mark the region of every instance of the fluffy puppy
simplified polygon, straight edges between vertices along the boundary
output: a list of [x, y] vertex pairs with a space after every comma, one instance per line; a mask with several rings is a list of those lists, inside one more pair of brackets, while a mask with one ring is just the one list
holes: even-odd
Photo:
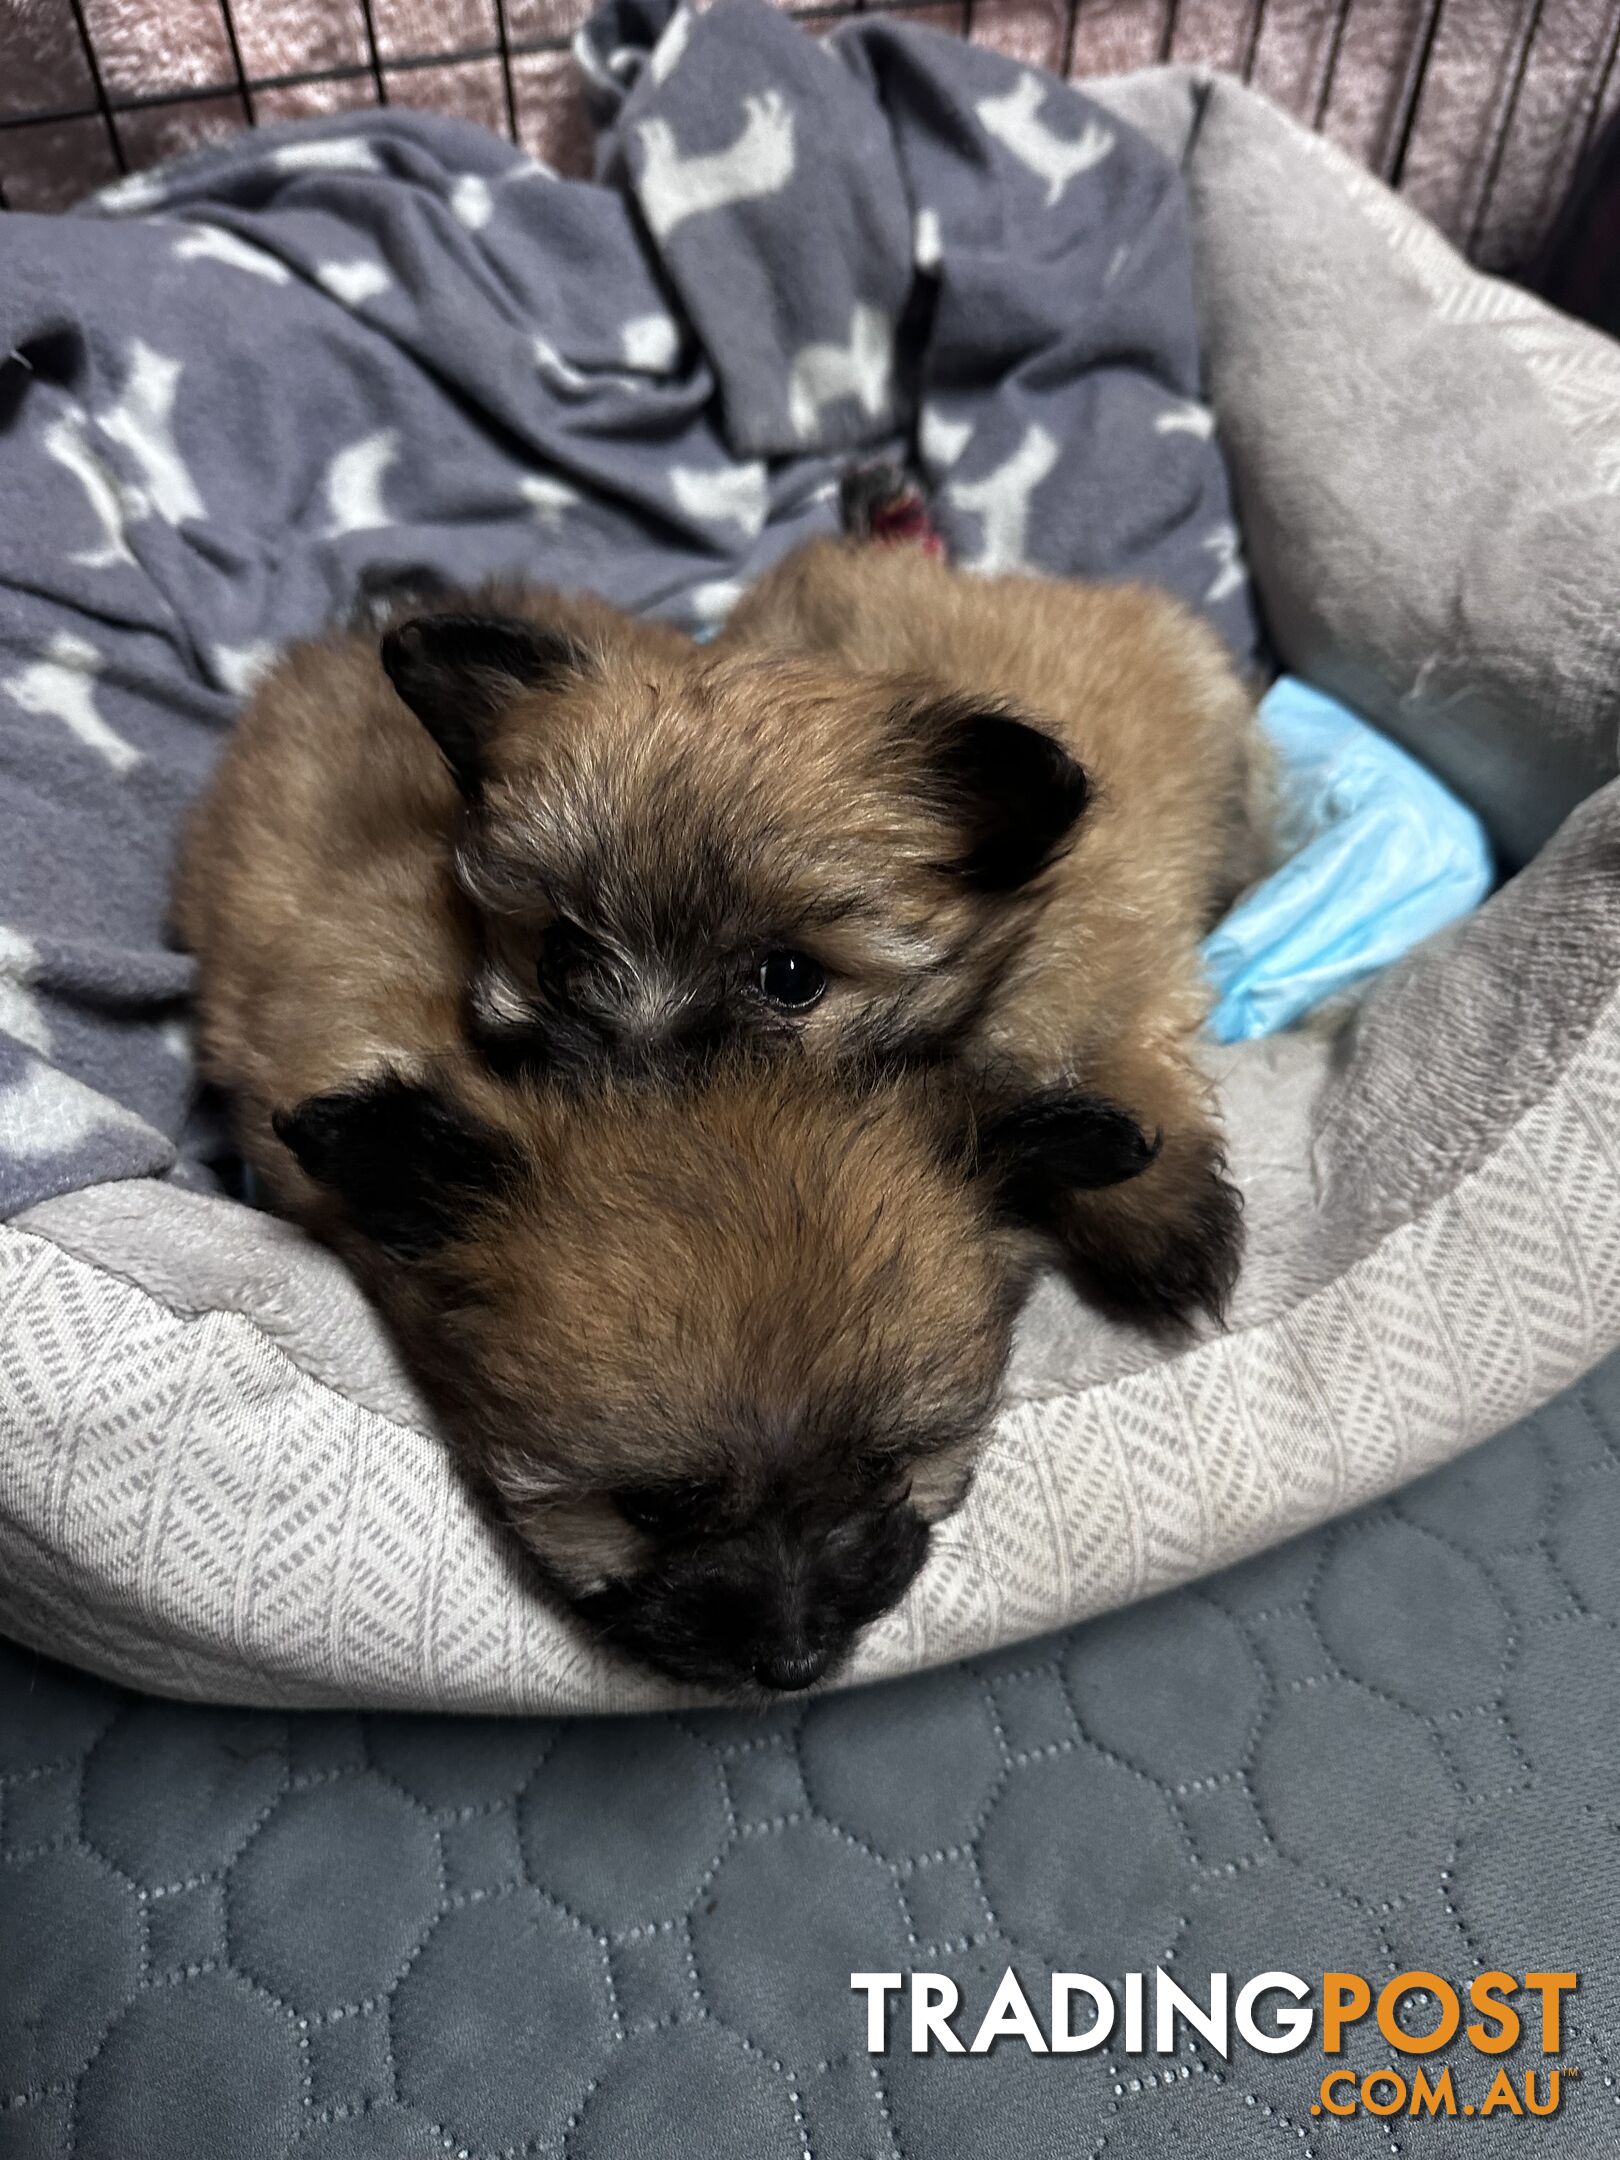
[[471, 1009], [490, 1050], [555, 1066], [673, 1064], [725, 1042], [800, 1043], [827, 1058], [947, 1059], [968, 1073], [1015, 1071], [1031, 1089], [1072, 1084], [1126, 1106], [1160, 1145], [1151, 1170], [1116, 1193], [1050, 1193], [1045, 1216], [1056, 1253], [1091, 1295], [1126, 1312], [1174, 1323], [1223, 1308], [1240, 1258], [1242, 1221], [1190, 1040], [1207, 1008], [1196, 953], [1201, 934], [1264, 864], [1266, 771], [1251, 701], [1214, 634], [1171, 597], [1147, 588], [958, 576], [918, 550], [819, 542], [799, 551], [746, 596], [715, 646], [647, 645], [637, 627], [600, 617], [583, 635], [471, 601], [399, 624], [381, 643], [382, 668], [440, 746], [465, 803], [456, 879], [483, 924]]
[[1271, 863], [1273, 771], [1251, 696], [1212, 629], [1169, 595], [1151, 587], [957, 575], [921, 549], [819, 542], [799, 551], [743, 599], [728, 632], [741, 650], [820, 655], [852, 670], [947, 683], [962, 703], [1029, 731], [1049, 750], [1051, 766], [1031, 769], [1003, 919], [1013, 946], [958, 1037], [956, 1055], [985, 1054], [1043, 1085], [1079, 1082], [1124, 1105], [1156, 1140], [1156, 1158], [1141, 1179], [1107, 1190], [1051, 1191], [1046, 1219], [1064, 1263], [1097, 1302], [1180, 1326], [1196, 1311], [1222, 1316], [1242, 1258], [1242, 1221], [1208, 1087], [1190, 1049], [1209, 1002], [1197, 950], [1203, 934]]
[[1075, 1092], [1001, 1104], [988, 1116], [940, 1075], [830, 1073], [808, 1056], [715, 1058], [677, 1085], [489, 1073], [464, 1043], [462, 998], [481, 946], [454, 872], [457, 794], [440, 753], [380, 681], [374, 644], [341, 636], [291, 653], [259, 689], [187, 831], [177, 885], [176, 926], [198, 960], [197, 1031], [203, 1073], [227, 1092], [240, 1145], [272, 1204], [342, 1252], [387, 1318], [463, 1462], [492, 1492], [555, 1588], [607, 1638], [684, 1681], [727, 1688], [807, 1686], [845, 1655], [859, 1628], [899, 1598], [924, 1558], [932, 1526], [960, 1502], [992, 1413], [1030, 1250], [1022, 1222], [1048, 1182], [1129, 1177], [1147, 1152], [1130, 1119]]
[[255, 1159], [281, 1204], [343, 1251], [386, 1316], [439, 1418], [557, 1590], [608, 1641], [682, 1681], [725, 1689], [798, 1690], [838, 1665], [861, 1629], [900, 1598], [926, 1557], [932, 1528], [961, 1504], [991, 1423], [1029, 1253], [1001, 1213], [1042, 1163], [1069, 1154], [1083, 1176], [1123, 1175], [1136, 1165], [1137, 1132], [1098, 1105], [955, 1128], [908, 1078], [848, 1087], [798, 1059], [769, 1066], [721, 1063], [684, 1088], [496, 1080], [459, 1061], [408, 1080], [386, 1071], [270, 1114], [278, 1146]]
[[[462, 805], [452, 776], [459, 742], [449, 718], [438, 749], [402, 706], [378, 660], [379, 625], [374, 620], [296, 644], [280, 657], [244, 709], [210, 787], [194, 809], [180, 852], [171, 916], [181, 944], [199, 958], [198, 1046], [201, 1068], [230, 1087], [239, 1116], [260, 1119], [242, 1138], [249, 1161], [268, 1140], [268, 1106], [284, 1099], [289, 1070], [308, 1094], [341, 1084], [356, 1072], [393, 1062], [406, 1071], [466, 1037], [468, 993], [484, 966], [484, 930], [455, 873]], [[569, 657], [608, 648], [649, 668], [674, 665], [693, 647], [678, 632], [632, 622], [601, 602], [538, 591], [488, 588], [477, 597], [500, 631], [481, 668], [469, 664], [467, 710], [472, 712], [501, 659], [521, 638], [527, 667], [541, 651]]]

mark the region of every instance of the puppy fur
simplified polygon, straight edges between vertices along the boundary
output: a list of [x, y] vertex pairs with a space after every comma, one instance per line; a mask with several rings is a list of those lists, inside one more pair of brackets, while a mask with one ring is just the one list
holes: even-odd
[[[356, 1074], [387, 1066], [409, 1074], [465, 1038], [467, 989], [480, 975], [484, 943], [480, 918], [455, 875], [462, 802], [445, 757], [402, 705], [378, 662], [379, 627], [368, 623], [294, 645], [278, 661], [242, 713], [210, 787], [195, 806], [181, 845], [170, 916], [180, 943], [199, 960], [196, 1042], [202, 1071], [228, 1088], [244, 1154], [264, 1176], [273, 1205], [304, 1217], [314, 1202], [269, 1129], [272, 1107], [340, 1086]], [[591, 599], [491, 587], [479, 602], [500, 619], [534, 621], [537, 636], [623, 645], [632, 636], [650, 658], [688, 648], [679, 634], [634, 624]]]
[[1084, 778], [1083, 802], [1050, 869], [1023, 886], [1019, 943], [968, 1033], [973, 1045], [1043, 1084], [1075, 1079], [1124, 1105], [1161, 1142], [1151, 1168], [1133, 1183], [1054, 1196], [1050, 1223], [1060, 1253], [1083, 1288], [1101, 1304], [1180, 1326], [1196, 1311], [1223, 1315], [1242, 1257], [1242, 1222], [1208, 1088], [1190, 1049], [1209, 1002], [1197, 952], [1203, 934], [1271, 863], [1273, 771], [1252, 700], [1213, 630], [1170, 596], [1152, 587], [960, 576], [918, 549], [819, 543], [800, 551], [742, 601], [729, 633], [743, 649], [808, 651], [905, 678], [927, 673], [972, 700], [995, 697], [1057, 744]]
[[198, 960], [198, 1036], [203, 1072], [228, 1093], [242, 1150], [274, 1205], [343, 1252], [380, 1308], [464, 1462], [489, 1488], [555, 1588], [608, 1639], [684, 1681], [733, 1689], [807, 1686], [843, 1656], [862, 1626], [899, 1597], [923, 1561], [932, 1527], [961, 1501], [991, 1417], [1030, 1254], [1029, 1197], [1056, 1182], [1132, 1176], [1148, 1158], [1142, 1134], [1119, 1110], [1070, 1092], [980, 1106], [943, 1074], [827, 1068], [800, 1052], [721, 1054], [676, 1079], [489, 1072], [466, 1044], [462, 995], [479, 961], [478, 926], [454, 872], [460, 797], [446, 761], [385, 684], [372, 641], [344, 634], [292, 652], [259, 689], [188, 828], [177, 882], [176, 927]]
[[[1034, 1089], [1072, 1085], [1127, 1106], [1160, 1147], [1148, 1173], [1113, 1189], [1047, 1196], [1052, 1250], [1093, 1299], [1170, 1326], [1223, 1310], [1241, 1257], [1241, 1214], [1191, 1040], [1207, 1007], [1196, 950], [1203, 931], [1266, 865], [1269, 771], [1248, 695], [1213, 633], [1173, 599], [1150, 588], [959, 576], [917, 550], [820, 541], [798, 551], [743, 599], [722, 638], [702, 649], [602, 614], [580, 636], [541, 637], [478, 603], [402, 626], [383, 644], [383, 663], [454, 769], [465, 808], [456, 879], [482, 921], [472, 1021], [493, 1057], [559, 1069], [677, 1065], [726, 1043], [801, 1044], [826, 1060], [944, 1061]], [[771, 961], [789, 954], [821, 994], [798, 1008], [766, 994]]]
[[807, 1686], [842, 1659], [860, 1629], [901, 1596], [926, 1556], [931, 1529], [962, 1502], [992, 1417], [1024, 1277], [1024, 1249], [996, 1223], [995, 1195], [1011, 1164], [996, 1146], [930, 1123], [903, 1080], [845, 1089], [800, 1059], [768, 1066], [718, 1064], [687, 1088], [434, 1077], [426, 1087], [381, 1076], [279, 1115], [276, 1129], [339, 1214], [335, 1238], [389, 1318], [439, 1416], [556, 1587], [605, 1638], [681, 1680], [732, 1689]]

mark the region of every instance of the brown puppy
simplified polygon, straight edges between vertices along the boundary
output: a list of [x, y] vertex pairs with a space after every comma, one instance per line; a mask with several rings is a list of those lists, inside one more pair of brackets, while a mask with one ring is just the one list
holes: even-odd
[[[800, 1060], [712, 1069], [689, 1087], [535, 1083], [439, 1069], [410, 1082], [384, 1073], [273, 1115], [286, 1155], [259, 1158], [285, 1205], [338, 1245], [384, 1312], [443, 1424], [555, 1586], [605, 1638], [681, 1680], [723, 1688], [808, 1686], [843, 1658], [861, 1628], [900, 1598], [926, 1557], [932, 1527], [961, 1504], [991, 1422], [1029, 1253], [997, 1220], [996, 1200], [1053, 1148], [1053, 1133], [1014, 1124], [954, 1142], [907, 1080], [851, 1089]], [[1135, 1128], [1109, 1132], [1106, 1119], [1075, 1128], [1088, 1175], [1133, 1158]]]
[[1072, 1085], [1123, 1104], [1161, 1145], [1150, 1172], [1116, 1192], [1048, 1195], [1048, 1228], [1068, 1268], [1103, 1302], [1174, 1323], [1223, 1308], [1240, 1256], [1240, 1214], [1190, 1040], [1207, 1006], [1196, 955], [1200, 934], [1264, 864], [1266, 771], [1251, 702], [1212, 632], [1166, 594], [1139, 588], [957, 576], [916, 550], [820, 542], [798, 552], [746, 597], [713, 648], [660, 643], [618, 617], [558, 635], [537, 595], [526, 623], [477, 603], [403, 624], [382, 642], [383, 666], [445, 752], [467, 805], [457, 877], [484, 920], [473, 1016], [485, 1045], [554, 1066], [669, 1064], [721, 1042], [799, 1042], [829, 1058], [940, 1059], [1038, 1087]]
[[[378, 629], [354, 626], [293, 646], [280, 658], [244, 711], [210, 788], [194, 811], [178, 867], [173, 916], [180, 940], [201, 962], [196, 1031], [203, 1070], [229, 1086], [240, 1118], [257, 1115], [258, 1128], [243, 1135], [250, 1161], [268, 1139], [268, 1107], [285, 1099], [288, 1073], [310, 1094], [389, 1062], [405, 1070], [464, 1038], [466, 997], [482, 966], [484, 943], [478, 915], [455, 879], [460, 801], [446, 760], [405, 711], [378, 662]], [[622, 653], [631, 642], [646, 666], [677, 664], [690, 643], [677, 633], [632, 623], [601, 602], [493, 588], [479, 596], [511, 635], [521, 620], [528, 665], [538, 649], [574, 655], [588, 639]], [[468, 677], [471, 708], [483, 680]]]
[[958, 575], [919, 549], [821, 542], [800, 550], [742, 600], [726, 636], [741, 649], [824, 656], [852, 669], [947, 683], [966, 703], [1016, 715], [1055, 745], [1062, 778], [1041, 776], [1031, 787], [1024, 832], [1042, 840], [1041, 811], [1066, 798], [1076, 810], [1043, 875], [1028, 879], [1029, 853], [1013, 857], [1015, 943], [959, 1041], [1041, 1084], [1080, 1084], [1125, 1106], [1160, 1143], [1150, 1170], [1126, 1186], [1053, 1195], [1049, 1223], [1069, 1268], [1098, 1300], [1180, 1324], [1196, 1309], [1222, 1314], [1241, 1260], [1241, 1214], [1205, 1083], [1190, 1047], [1209, 1005], [1197, 945], [1216, 919], [1270, 865], [1272, 765], [1247, 691], [1213, 630], [1164, 592], [1146, 587]]
[[189, 827], [177, 887], [177, 926], [198, 959], [198, 1035], [203, 1071], [229, 1093], [241, 1146], [272, 1203], [344, 1252], [378, 1304], [467, 1465], [486, 1482], [554, 1585], [607, 1637], [685, 1681], [722, 1686], [807, 1686], [845, 1653], [859, 1628], [900, 1596], [925, 1557], [931, 1526], [959, 1503], [990, 1420], [1030, 1250], [1017, 1222], [1046, 1181], [1130, 1176], [1146, 1158], [1131, 1121], [1075, 1095], [975, 1115], [941, 1077], [831, 1075], [808, 1057], [716, 1059], [681, 1086], [490, 1075], [463, 1043], [461, 998], [478, 953], [476, 927], [452, 873], [458, 799], [443, 760], [379, 677], [373, 647], [342, 636], [292, 653], [260, 688]]

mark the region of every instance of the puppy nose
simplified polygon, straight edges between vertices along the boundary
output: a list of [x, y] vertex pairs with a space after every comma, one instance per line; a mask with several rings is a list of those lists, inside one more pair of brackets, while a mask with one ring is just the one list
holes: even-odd
[[795, 1649], [770, 1651], [759, 1658], [754, 1669], [755, 1678], [761, 1686], [775, 1691], [794, 1692], [808, 1688], [821, 1676], [828, 1662], [826, 1650]]

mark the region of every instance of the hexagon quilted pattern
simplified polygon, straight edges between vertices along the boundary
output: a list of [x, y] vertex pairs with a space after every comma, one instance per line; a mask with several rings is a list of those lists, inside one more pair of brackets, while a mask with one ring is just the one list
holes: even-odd
[[[1154, 2160], [1154, 2156], [1493, 2154], [1522, 2146], [1579, 2160], [1620, 2151], [1620, 1888], [1614, 1800], [1620, 1744], [1620, 1359], [1522, 1425], [1400, 1496], [1197, 1587], [1033, 1646], [899, 1684], [753, 1714], [505, 1722], [206, 1710], [146, 1700], [0, 1647], [0, 2160], [488, 2160], [552, 2154], [563, 2160]], [[1229, 1972], [1574, 1967], [1583, 1974], [1566, 2052], [1583, 2074], [1560, 2117], [1536, 2124], [1328, 2122], [1308, 2115], [1319, 2058], [1217, 2057], [1194, 2040], [1175, 2058], [867, 2055], [851, 1969], [934, 1969], [955, 1977], [974, 2023], [1008, 1962], [1039, 1991], [1046, 1968]], [[1382, 2043], [1355, 2038], [1348, 2060], [1370, 2068]]]

